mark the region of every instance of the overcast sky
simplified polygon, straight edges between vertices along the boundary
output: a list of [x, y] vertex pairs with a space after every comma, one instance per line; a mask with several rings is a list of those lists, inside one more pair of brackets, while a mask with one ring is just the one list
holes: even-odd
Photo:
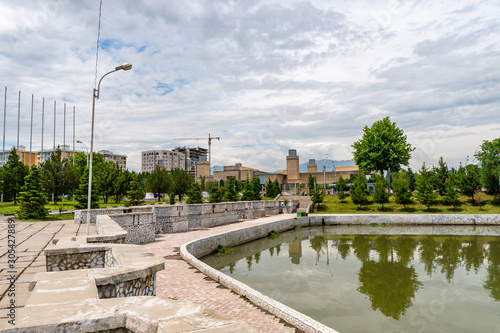
[[[388, 115], [407, 134], [409, 143], [416, 147], [410, 166], [416, 170], [425, 161], [427, 165], [436, 164], [440, 156], [452, 167], [471, 159], [482, 141], [500, 138], [500, 1], [246, 1], [188, 1], [117, 1], [103, 0], [101, 21], [98, 78], [124, 62], [133, 63], [133, 70], [114, 73], [102, 80], [100, 99], [96, 103], [95, 147], [127, 155], [129, 169], [140, 171], [140, 151], [156, 149], [171, 149], [178, 145], [207, 146], [207, 141], [174, 141], [173, 138], [219, 136], [222, 140], [213, 142], [212, 165], [229, 165], [237, 163], [267, 171], [283, 169], [288, 149], [297, 149], [302, 163], [311, 158], [352, 159], [352, 144], [362, 136], [363, 127]], [[33, 1], [3, 0], [0, 4], [0, 75], [2, 110], [4, 86], [8, 86], [5, 142], [6, 150], [16, 144], [18, 91], [21, 90], [21, 143], [29, 148], [31, 97], [34, 93], [33, 151], [41, 148], [42, 98], [45, 97], [44, 147], [52, 147], [54, 125], [53, 112], [56, 99], [56, 144], [63, 144], [63, 103], [67, 104], [66, 143], [72, 144], [73, 105], [76, 110], [76, 139], [90, 145], [90, 122], [95, 73], [99, 1]], [[86, 149], [77, 143], [76, 149]]]

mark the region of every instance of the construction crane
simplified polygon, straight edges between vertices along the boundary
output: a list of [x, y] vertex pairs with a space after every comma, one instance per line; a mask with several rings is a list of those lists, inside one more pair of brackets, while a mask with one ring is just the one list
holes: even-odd
[[220, 140], [220, 137], [211, 137], [209, 132], [208, 138], [175, 138], [172, 140], [208, 140], [208, 145], [209, 159], [210, 164], [211, 162], [211, 141], [214, 140]]

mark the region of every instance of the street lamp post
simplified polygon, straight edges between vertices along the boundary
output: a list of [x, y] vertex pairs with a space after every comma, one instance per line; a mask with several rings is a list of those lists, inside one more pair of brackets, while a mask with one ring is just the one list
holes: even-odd
[[332, 161], [333, 168], [334, 174], [334, 182], [335, 184], [334, 189], [336, 193], [336, 180], [337, 182], [336, 174], [336, 170], [335, 161]]
[[87, 154], [86, 154], [87, 156], [87, 160], [86, 158], [87, 162], [87, 168], [89, 165], [89, 157], [88, 148], [81, 140], [77, 140], [76, 142], [81, 144], [85, 146]]
[[133, 66], [129, 63], [125, 63], [122, 65], [118, 66], [113, 70], [107, 73], [101, 77], [98, 84], [97, 89], [93, 88], [93, 102], [92, 109], [91, 132], [91, 140], [89, 160], [89, 172], [88, 191], [88, 195], [87, 218], [87, 230], [86, 232], [88, 236], [90, 232], [90, 218], [91, 218], [90, 214], [91, 206], [92, 179], [93, 145], [94, 126], [95, 104], [95, 100], [99, 99], [100, 87], [101, 82], [103, 78], [112, 73], [121, 70], [130, 70]]

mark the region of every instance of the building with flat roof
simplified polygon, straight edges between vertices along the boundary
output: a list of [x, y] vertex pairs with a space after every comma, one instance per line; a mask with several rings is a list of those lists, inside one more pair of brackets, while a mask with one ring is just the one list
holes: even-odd
[[295, 149], [291, 149], [286, 157], [286, 169], [282, 171], [272, 172], [267, 172], [252, 168], [244, 167], [239, 163], [233, 166], [224, 166], [224, 171], [214, 171], [213, 176], [213, 180], [217, 181], [221, 179], [225, 181], [230, 178], [242, 181], [256, 177], [260, 177], [260, 183], [265, 185], [269, 180], [273, 181], [278, 180], [283, 190], [288, 191], [295, 191], [302, 189], [308, 190], [307, 187], [309, 174], [316, 177], [317, 183], [321, 185], [326, 182], [327, 185], [336, 183], [339, 178], [349, 179], [352, 174], [359, 174], [359, 166], [349, 166], [337, 167], [332, 171], [323, 172], [317, 170], [317, 166], [314, 159], [310, 159], [307, 168], [307, 172], [300, 172], [299, 157]]
[[208, 161], [208, 149], [203, 148], [199, 147], [194, 148], [190, 147], [183, 146], [185, 147], [177, 147], [171, 151], [181, 153], [185, 155], [185, 168], [194, 178], [197, 174], [196, 170], [197, 166], [197, 162], [204, 161]]
[[141, 151], [141, 172], [152, 172], [156, 166], [160, 166], [166, 170], [170, 171], [177, 168], [180, 169], [185, 170], [186, 166], [185, 161], [185, 157], [184, 153], [167, 150], [153, 150], [149, 151]]
[[126, 155], [118, 154], [112, 152], [108, 150], [101, 150], [98, 152], [104, 156], [104, 160], [105, 162], [110, 161], [114, 162], [121, 170], [125, 170], [126, 168], [126, 161], [127, 157]]

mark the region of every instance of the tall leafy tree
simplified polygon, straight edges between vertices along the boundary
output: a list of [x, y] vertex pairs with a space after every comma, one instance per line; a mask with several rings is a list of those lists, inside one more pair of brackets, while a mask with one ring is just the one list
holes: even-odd
[[17, 204], [17, 197], [21, 188], [24, 184], [25, 178], [28, 173], [28, 167], [23, 164], [20, 160], [15, 147], [13, 147], [9, 153], [8, 158], [4, 165], [2, 175], [3, 173], [3, 191], [6, 201], [14, 200], [14, 204]]
[[315, 177], [310, 174], [308, 176], [308, 188], [309, 190], [313, 190], [315, 189], [316, 181], [316, 177]]
[[179, 196], [179, 201], [181, 201], [184, 194], [186, 194], [192, 182], [192, 178], [186, 170], [184, 170], [176, 168], [177, 169], [173, 169], [172, 174], [172, 179], [173, 187], [172, 189], [175, 194]]
[[36, 166], [33, 166], [25, 178], [25, 183], [21, 190], [19, 198], [20, 204], [20, 208], [17, 214], [19, 218], [24, 219], [34, 218], [37, 219], [42, 219], [48, 215], [48, 209], [44, 208], [47, 203], [47, 199], [43, 190], [41, 173]]
[[241, 200], [244, 201], [250, 201], [254, 200], [254, 194], [251, 183], [248, 177], [247, 178], [244, 184], [243, 189]]
[[470, 196], [472, 201], [475, 202], [474, 197], [474, 193], [480, 189], [481, 185], [480, 179], [479, 166], [470, 164], [464, 167], [460, 165], [459, 169], [455, 175], [456, 184], [463, 194]]
[[406, 205], [412, 203], [411, 196], [412, 198], [412, 192], [410, 189], [410, 182], [405, 171], [401, 171], [397, 173], [397, 174], [393, 184], [394, 190], [395, 202], [398, 204], [402, 204], [406, 211]]
[[436, 190], [438, 190], [440, 196], [443, 196], [446, 185], [446, 181], [450, 178], [449, 175], [447, 164], [444, 162], [442, 157], [441, 156], [438, 162], [438, 166], [433, 167], [433, 176], [432, 181]]
[[491, 141], [484, 141], [482, 145], [480, 150], [474, 155], [481, 164], [481, 178], [483, 185], [486, 189], [489, 194], [500, 194], [500, 137]]
[[161, 166], [157, 165], [153, 171], [148, 175], [145, 181], [147, 190], [155, 194], [160, 201], [161, 195], [165, 193], [169, 193], [173, 188], [172, 184], [173, 182], [172, 180], [173, 176], [169, 175], [167, 171]]
[[409, 188], [411, 192], [415, 191], [415, 185], [416, 181], [415, 179], [415, 175], [412, 169], [410, 168], [408, 168], [406, 172], [406, 177], [408, 178], [409, 184]]
[[[113, 185], [113, 194], [115, 198], [115, 203], [120, 203], [122, 198], [126, 196], [129, 189], [130, 183], [132, 179], [133, 174], [127, 170], [122, 171], [120, 170], [119, 174], [114, 184]], [[137, 178], [137, 175], [134, 176]]]
[[430, 209], [430, 207], [436, 200], [437, 193], [434, 192], [434, 188], [432, 183], [433, 173], [426, 168], [424, 163], [422, 167], [417, 175], [416, 182], [416, 186], [417, 192], [416, 196], [419, 201], [425, 205]]
[[72, 192], [77, 183], [76, 174], [71, 163], [70, 163], [69, 159], [62, 157], [62, 149], [58, 146], [55, 152], [50, 155], [49, 159], [42, 163], [41, 167], [41, 171], [44, 181], [44, 187], [47, 192], [53, 194], [55, 205], [58, 201], [58, 199], [61, 195]]
[[367, 187], [367, 181], [365, 176], [363, 173], [359, 173], [356, 177], [350, 191], [350, 195], [353, 202], [355, 204], [359, 205], [360, 208], [364, 203], [365, 205], [368, 201], [369, 190]]
[[387, 188], [387, 184], [386, 180], [382, 177], [378, 176], [375, 183], [375, 191], [373, 195], [373, 201], [376, 203], [381, 204], [382, 208], [383, 211], [384, 208], [384, 204], [389, 202], [389, 194], [386, 190]]
[[98, 194], [102, 196], [104, 203], [108, 203], [109, 198], [113, 195], [115, 191], [114, 186], [118, 179], [120, 173], [120, 169], [115, 163], [111, 161], [107, 161], [102, 165], [95, 169], [95, 183]]
[[393, 122], [387, 117], [374, 123], [371, 127], [365, 126], [363, 137], [352, 145], [354, 149], [353, 153], [355, 162], [361, 170], [368, 171], [378, 171], [382, 177], [385, 169], [396, 172], [400, 170], [402, 165], [408, 166], [411, 156], [411, 152], [415, 149], [407, 142], [407, 138], [403, 131], [395, 125], [397, 124]]

